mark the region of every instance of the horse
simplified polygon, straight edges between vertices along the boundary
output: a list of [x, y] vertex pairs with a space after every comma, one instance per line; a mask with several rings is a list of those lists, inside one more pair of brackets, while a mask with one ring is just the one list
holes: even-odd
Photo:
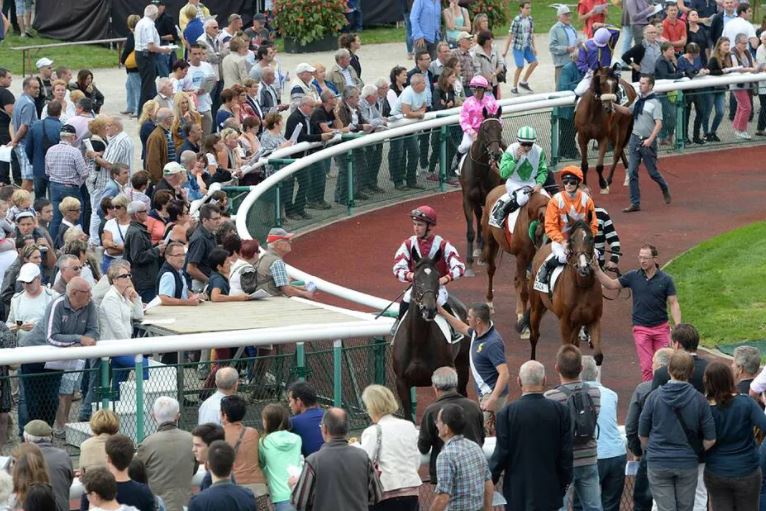
[[[529, 296], [528, 289], [528, 269], [535, 254], [542, 242], [544, 231], [544, 219], [549, 197], [541, 193], [533, 193], [527, 203], [521, 207], [515, 221], [513, 234], [509, 244], [505, 229], [490, 226], [489, 222], [492, 208], [498, 198], [506, 192], [505, 185], [500, 185], [492, 190], [487, 197], [481, 223], [486, 241], [483, 253], [483, 258], [487, 263], [488, 284], [486, 297], [488, 305], [493, 309], [493, 280], [496, 270], [496, 257], [500, 249], [515, 256], [516, 266], [514, 285], [516, 292], [517, 329], [521, 327], [521, 323], [527, 308]], [[530, 233], [530, 226], [537, 222], [534, 233]], [[522, 338], [527, 336], [523, 333]]]
[[[473, 143], [461, 167], [460, 180], [462, 190], [463, 208], [467, 226], [466, 236], [467, 240], [466, 267], [465, 276], [471, 277], [475, 275], [473, 268], [474, 258], [480, 256], [484, 241], [481, 229], [482, 208], [488, 193], [495, 187], [503, 182], [496, 170], [505, 148], [502, 138], [503, 127], [500, 118], [501, 112], [499, 108], [495, 115], [489, 115], [485, 107], [483, 111], [485, 120], [481, 123], [476, 139]], [[474, 239], [478, 231], [477, 247], [474, 251]], [[474, 220], [477, 224], [474, 231]]]
[[[577, 106], [574, 120], [581, 157], [581, 167], [585, 182], [587, 178], [588, 166], [588, 142], [595, 139], [598, 144], [598, 157], [596, 169], [602, 194], [608, 194], [617, 163], [620, 159], [627, 171], [628, 163], [624, 150], [629, 140], [633, 122], [632, 116], [617, 112], [613, 106], [618, 90], [618, 84], [623, 86], [628, 98], [628, 104], [632, 104], [636, 97], [636, 93], [632, 85], [617, 76], [612, 68], [599, 68], [594, 74], [590, 88], [582, 97]], [[607, 178], [603, 176], [604, 159], [609, 144], [613, 145], [613, 162]]]
[[[582, 326], [586, 326], [591, 336], [590, 344], [594, 351], [594, 358], [598, 367], [602, 366], [603, 358], [601, 343], [601, 328], [600, 321], [603, 309], [602, 288], [596, 277], [592, 266], [594, 259], [594, 238], [588, 221], [568, 219], [568, 223], [571, 227], [568, 242], [569, 254], [566, 265], [551, 295], [532, 289], [534, 279], [530, 279], [530, 305], [529, 318], [531, 358], [535, 359], [536, 347], [540, 334], [540, 322], [546, 310], [551, 310], [559, 318], [561, 340], [563, 344], [572, 344], [579, 346], [579, 333]], [[538, 250], [533, 261], [533, 276], [551, 253], [550, 244]]]
[[[439, 272], [435, 263], [441, 258], [441, 251], [437, 251], [433, 259], [412, 254], [416, 261], [413, 279], [411, 304], [407, 312], [395, 334], [393, 342], [393, 366], [396, 377], [396, 389], [407, 420], [414, 420], [410, 391], [410, 387], [430, 387], [432, 374], [437, 368], [445, 366], [455, 367], [458, 374], [458, 390], [462, 395], [467, 396], [470, 342], [465, 338], [454, 344], [449, 344], [434, 319], [437, 313], [437, 301], [439, 289]], [[453, 296], [446, 302], [456, 316], [465, 322], [467, 317], [467, 308]]]

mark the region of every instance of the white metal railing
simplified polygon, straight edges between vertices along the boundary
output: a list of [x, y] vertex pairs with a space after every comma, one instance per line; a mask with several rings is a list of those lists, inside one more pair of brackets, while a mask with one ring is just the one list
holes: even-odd
[[[428, 114], [424, 120], [416, 121], [399, 121], [396, 127], [387, 130], [366, 135], [329, 147], [303, 157], [285, 166], [254, 187], [242, 202], [236, 216], [236, 224], [239, 235], [244, 239], [252, 239], [246, 224], [249, 210], [261, 196], [280, 181], [313, 164], [331, 157], [369, 145], [381, 143], [387, 139], [414, 134], [420, 131], [433, 129], [459, 122], [459, 108], [452, 109]], [[653, 90], [658, 93], [699, 89], [741, 83], [750, 83], [766, 81], [766, 72], [760, 73], [734, 73], [724, 76], [709, 76], [677, 80], [658, 80]], [[514, 98], [500, 100], [504, 117], [515, 113], [544, 110], [556, 107], [574, 105], [575, 97], [573, 92], [562, 91], [560, 92], [535, 94]], [[385, 299], [340, 286], [304, 272], [287, 264], [288, 275], [296, 279], [314, 282], [319, 290], [352, 302], [376, 309], [382, 309], [388, 306], [391, 301]], [[302, 148], [287, 148], [278, 154], [274, 154], [258, 164], [266, 164], [270, 158], [280, 158], [323, 145], [318, 143]], [[632, 85], [638, 90], [638, 83]], [[397, 309], [396, 303], [391, 309]]]

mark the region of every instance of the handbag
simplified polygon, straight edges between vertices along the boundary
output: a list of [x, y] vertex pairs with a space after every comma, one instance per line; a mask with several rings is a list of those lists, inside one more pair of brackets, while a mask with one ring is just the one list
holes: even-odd
[[126, 69], [133, 69], [137, 68], [137, 64], [136, 59], [135, 50], [132, 50], [127, 56], [124, 62]]
[[382, 500], [384, 493], [384, 489], [381, 481], [380, 480], [381, 471], [379, 465], [380, 455], [382, 447], [382, 429], [380, 425], [376, 424], [377, 437], [375, 454], [370, 462], [372, 470], [371, 476], [368, 483], [368, 502], [370, 506], [374, 505]]

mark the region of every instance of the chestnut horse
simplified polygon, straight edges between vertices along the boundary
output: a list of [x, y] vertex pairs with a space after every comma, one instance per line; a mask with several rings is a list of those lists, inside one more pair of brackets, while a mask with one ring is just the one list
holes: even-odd
[[[489, 222], [492, 208], [497, 199], [507, 191], [505, 185], [500, 185], [492, 190], [486, 199], [482, 221], [482, 227], [486, 241], [483, 253], [483, 258], [487, 263], [488, 284], [486, 297], [488, 305], [493, 309], [493, 280], [496, 270], [496, 258], [500, 249], [515, 256], [516, 266], [514, 281], [514, 286], [516, 290], [516, 302], [517, 328], [521, 326], [521, 322], [528, 305], [528, 270], [535, 254], [542, 241], [544, 233], [544, 221], [545, 213], [550, 197], [540, 193], [533, 193], [527, 203], [521, 208], [516, 218], [510, 244], [507, 239], [505, 229], [490, 226]], [[530, 233], [530, 226], [537, 221], [534, 233]], [[526, 334], [522, 334], [522, 338], [526, 338]]]
[[[577, 106], [574, 120], [581, 157], [581, 168], [585, 182], [587, 181], [588, 163], [588, 142], [595, 139], [598, 144], [598, 157], [596, 169], [602, 194], [608, 194], [617, 163], [621, 159], [627, 172], [628, 163], [624, 151], [629, 139], [633, 123], [632, 116], [617, 112], [613, 107], [613, 103], [617, 98], [618, 84], [623, 86], [628, 98], [628, 105], [633, 103], [636, 97], [636, 93], [632, 85], [618, 77], [611, 68], [599, 68], [594, 74], [590, 89], [584, 93]], [[605, 154], [610, 144], [613, 148], [613, 162], [607, 178], [603, 176]]]
[[[603, 307], [602, 288], [596, 277], [592, 266], [594, 259], [594, 238], [588, 221], [570, 219], [568, 222], [571, 227], [568, 242], [568, 255], [567, 263], [551, 295], [532, 289], [534, 279], [530, 279], [530, 313], [529, 318], [531, 353], [531, 358], [535, 359], [536, 347], [540, 334], [540, 322], [546, 310], [550, 310], [559, 317], [561, 339], [562, 343], [579, 346], [579, 333], [582, 326], [586, 326], [591, 336], [591, 344], [597, 366], [602, 366], [603, 356], [601, 344], [601, 327], [600, 322]], [[532, 266], [533, 276], [551, 252], [550, 244], [537, 251]]]
[[[393, 366], [396, 377], [396, 388], [406, 419], [415, 421], [410, 394], [410, 387], [430, 387], [432, 374], [437, 368], [445, 366], [455, 367], [458, 374], [458, 390], [463, 396], [467, 396], [470, 341], [465, 337], [457, 343], [449, 344], [434, 320], [437, 313], [437, 301], [439, 290], [439, 272], [435, 263], [441, 258], [441, 250], [433, 258], [421, 257], [414, 253], [416, 264], [414, 271], [410, 306], [394, 336], [393, 345]], [[455, 297], [450, 297], [447, 303], [453, 314], [465, 322], [467, 317], [467, 308]]]
[[[463, 202], [463, 208], [467, 226], [466, 234], [467, 238], [466, 267], [465, 276], [470, 277], [475, 276], [473, 265], [475, 257], [479, 257], [484, 243], [481, 227], [482, 210], [487, 194], [496, 186], [503, 182], [496, 170], [505, 148], [502, 138], [503, 127], [500, 119], [501, 111], [499, 107], [497, 112], [493, 117], [484, 109], [484, 120], [480, 126], [477, 136], [463, 162], [460, 174]], [[474, 240], [478, 232], [478, 237], [475, 251]], [[476, 221], [476, 230], [473, 229]]]

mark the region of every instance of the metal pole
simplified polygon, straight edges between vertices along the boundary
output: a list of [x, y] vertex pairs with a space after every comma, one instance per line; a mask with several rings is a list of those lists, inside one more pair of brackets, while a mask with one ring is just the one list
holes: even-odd
[[352, 215], [355, 204], [354, 197], [353, 174], [353, 158], [352, 151], [348, 151], [346, 156], [347, 176], [347, 204], [348, 216]]
[[552, 115], [551, 120], [551, 164], [554, 168], [558, 163], [560, 159], [559, 154], [560, 150], [559, 129], [559, 119], [557, 115]]
[[448, 127], [443, 125], [439, 130], [440, 144], [439, 176], [439, 188], [441, 192], [444, 192], [446, 187], [445, 183], [447, 179], [446, 175], [448, 162], [447, 161], [447, 143], [448, 137], [447, 133]]
[[675, 93], [677, 94], [676, 101], [676, 127], [675, 131], [676, 149], [680, 151], [684, 149], [687, 132], [684, 129], [684, 118], [686, 114], [685, 109], [685, 103], [684, 92], [679, 90]]
[[184, 351], [177, 352], [176, 369], [176, 381], [177, 389], [176, 393], [178, 402], [183, 406], [184, 398], [184, 394], [185, 382], [184, 384], [185, 377], [184, 373], [185, 369], [184, 361], [185, 355]]
[[275, 226], [282, 227], [281, 208], [281, 192], [282, 182], [279, 182], [276, 187], [275, 194], [275, 202], [274, 200], [275, 208]]
[[100, 363], [101, 388], [102, 394], [102, 401], [101, 405], [102, 409], [108, 409], [109, 407], [110, 388], [109, 369], [109, 357], [102, 357]]
[[143, 376], [143, 355], [138, 353], [135, 357], [135, 385], [136, 389], [135, 393], [136, 405], [136, 443], [140, 443], [144, 437], [145, 406]]
[[342, 359], [342, 346], [343, 348], [342, 340], [338, 339], [338, 340], [333, 341], [333, 403], [335, 407], [342, 407], [342, 367], [341, 363]]
[[375, 375], [374, 380], [376, 384], [382, 385], [386, 385], [386, 363], [385, 365], [387, 343], [384, 337], [375, 337], [373, 341], [374, 361], [374, 373]]
[[305, 363], [305, 342], [298, 342], [296, 345], [296, 371], [299, 381], [305, 381], [306, 372]]

